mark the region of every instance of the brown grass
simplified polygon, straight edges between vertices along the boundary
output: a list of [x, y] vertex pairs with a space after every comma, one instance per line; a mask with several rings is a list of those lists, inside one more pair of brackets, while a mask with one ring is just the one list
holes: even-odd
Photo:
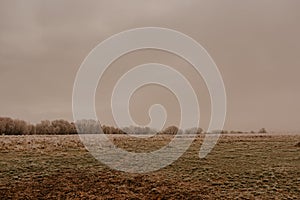
[[[295, 141], [300, 141], [300, 135], [288, 135], [222, 136], [214, 150], [204, 159], [198, 159], [198, 152], [203, 138], [198, 138], [181, 158], [169, 166], [155, 172], [144, 174], [131, 174], [115, 171], [107, 167], [96, 160], [87, 152], [77, 136], [1, 136], [0, 143], [0, 199], [141, 199], [233, 199], [237, 197], [248, 199], [280, 199], [289, 198], [300, 199], [300, 149], [295, 147]], [[151, 138], [143, 142], [139, 139], [116, 137], [113, 141], [120, 147], [130, 150], [145, 151], [161, 147], [169, 140], [168, 136], [162, 136], [155, 138]]]

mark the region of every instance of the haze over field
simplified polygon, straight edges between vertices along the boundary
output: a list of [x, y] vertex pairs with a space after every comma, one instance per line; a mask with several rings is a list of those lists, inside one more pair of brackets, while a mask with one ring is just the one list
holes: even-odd
[[[265, 126], [268, 130], [283, 131], [299, 131], [300, 89], [300, 65], [299, 56], [300, 48], [299, 1], [286, 0], [218, 1], [144, 1], [136, 0], [128, 2], [124, 1], [72, 1], [62, 0], [37, 1], [31, 0], [25, 1], [5, 0], [0, 2], [0, 116], [6, 116], [28, 120], [34, 123], [44, 119], [63, 119], [72, 120], [72, 89], [77, 70], [85, 57], [97, 44], [113, 34], [132, 28], [148, 26], [156, 26], [174, 29], [189, 35], [205, 47], [218, 66], [223, 77], [227, 93], [227, 119], [224, 129], [231, 130], [257, 130]], [[99, 85], [97, 93], [97, 111], [104, 124], [113, 125], [109, 99], [114, 82], [126, 71], [136, 65], [149, 62], [157, 62], [172, 66], [187, 76], [197, 91], [202, 117], [201, 126], [206, 128], [210, 115], [208, 92], [203, 82], [196, 76], [188, 63], [178, 57], [168, 53], [154, 50], [143, 50], [145, 51], [131, 53], [114, 62]], [[141, 124], [146, 124], [148, 106], [154, 103], [161, 102], [169, 112], [167, 126], [178, 121], [178, 102], [170, 92], [153, 86], [143, 88], [133, 96], [131, 107], [132, 115]], [[116, 78], [111, 79], [112, 73]]]

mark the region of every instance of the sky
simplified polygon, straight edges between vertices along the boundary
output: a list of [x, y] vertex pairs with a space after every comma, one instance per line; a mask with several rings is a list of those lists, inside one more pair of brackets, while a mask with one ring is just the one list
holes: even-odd
[[[300, 77], [300, 38], [300, 2], [296, 0], [254, 0], [240, 1], [226, 0], [222, 1], [210, 0], [173, 0], [159, 1], [137, 0], [124, 1], [110, 0], [105, 1], [53, 0], [40, 1], [36, 0], [1, 0], [0, 6], [0, 116], [23, 119], [33, 123], [47, 119], [63, 119], [72, 120], [72, 92], [76, 74], [81, 64], [90, 51], [99, 43], [112, 35], [128, 29], [151, 26], [177, 30], [193, 38], [205, 48], [218, 66], [226, 88], [227, 98], [227, 115], [224, 130], [257, 130], [263, 127], [273, 131], [300, 131], [300, 125]], [[109, 100], [114, 84], [122, 74], [135, 65], [150, 62], [157, 62], [169, 65], [186, 75], [194, 87], [200, 102], [201, 116], [200, 126], [207, 126], [210, 116], [210, 100], [205, 84], [192, 70], [190, 64], [175, 55], [157, 50], [142, 50], [125, 55], [114, 62], [99, 83], [96, 96], [97, 113], [105, 124], [113, 124]], [[148, 117], [147, 112], [150, 105], [159, 102], [164, 105], [168, 112], [167, 125], [177, 123], [180, 112], [176, 98], [168, 90], [155, 86], [147, 86], [135, 92], [130, 103], [130, 110], [134, 119], [141, 124], [147, 124]]]

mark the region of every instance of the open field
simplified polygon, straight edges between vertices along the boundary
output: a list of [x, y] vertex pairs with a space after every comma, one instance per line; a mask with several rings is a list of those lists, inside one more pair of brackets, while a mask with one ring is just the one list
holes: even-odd
[[[244, 199], [300, 199], [300, 147], [295, 146], [300, 140], [300, 135], [282, 135], [278, 134], [266, 135], [223, 135], [211, 153], [204, 159], [198, 159], [198, 153], [203, 137], [199, 137], [185, 154], [171, 165], [155, 172], [144, 174], [131, 174], [115, 171], [95, 160], [83, 146], [77, 135], [69, 136], [0, 136], [0, 199], [124, 199], [233, 199], [237, 198]], [[138, 147], [144, 151], [161, 147], [171, 139], [167, 136], [161, 136], [141, 141], [141, 139], [130, 139], [118, 136], [113, 141], [120, 147], [134, 151]]]

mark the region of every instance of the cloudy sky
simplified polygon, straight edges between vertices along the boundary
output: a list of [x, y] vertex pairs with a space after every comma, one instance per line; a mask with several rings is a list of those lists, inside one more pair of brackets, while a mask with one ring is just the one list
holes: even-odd
[[[72, 91], [76, 73], [87, 54], [100, 42], [112, 35], [128, 29], [149, 26], [165, 27], [185, 33], [205, 47], [219, 68], [224, 80], [227, 94], [227, 116], [225, 129], [256, 130], [262, 127], [277, 131], [300, 131], [300, 80], [299, 76], [300, 72], [300, 0], [249, 0], [245, 1], [231, 0], [217, 1], [183, 0], [161, 1], [135, 0], [124, 1], [120, 0], [94, 1], [64, 0], [27, 1], [1, 0], [0, 8], [0, 115], [23, 119], [34, 123], [44, 119], [62, 118], [72, 120]], [[133, 65], [149, 62], [158, 62], [171, 65], [187, 76], [196, 90], [201, 103], [202, 124], [207, 125], [210, 113], [208, 93], [203, 82], [197, 82], [198, 77], [194, 76], [188, 63], [173, 55], [155, 50], [147, 50], [140, 52], [135, 52], [118, 59], [107, 73], [107, 77], [100, 82], [96, 97], [97, 114], [103, 116], [103, 123], [110, 124], [111, 120], [108, 101], [114, 81]], [[170, 113], [168, 119], [170, 124], [177, 120], [178, 112], [178, 103], [169, 92], [153, 86], [136, 93], [133, 97], [132, 114], [137, 121], [143, 123], [147, 120], [147, 106], [158, 101], [162, 102]]]

